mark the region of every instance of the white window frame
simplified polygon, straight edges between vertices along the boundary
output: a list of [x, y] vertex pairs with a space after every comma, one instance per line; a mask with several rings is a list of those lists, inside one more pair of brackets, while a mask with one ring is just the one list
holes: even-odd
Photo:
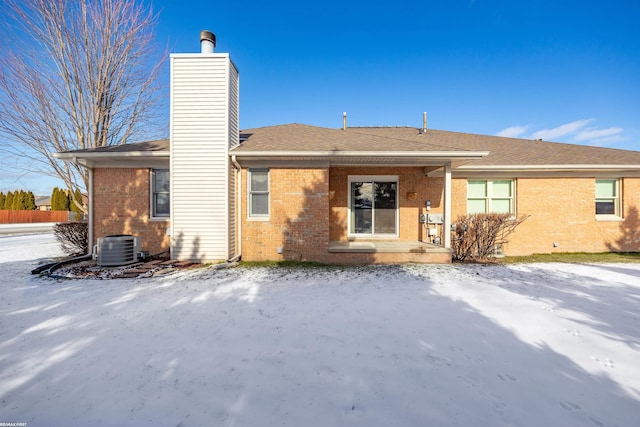
[[171, 179], [170, 172], [169, 168], [156, 168], [154, 169], [150, 169], [150, 219], [158, 219], [165, 220], [170, 218], [170, 211], [166, 214], [158, 214], [155, 202], [156, 202], [155, 194], [160, 193], [165, 193], [169, 195], [170, 204], [171, 204], [170, 191], [164, 192], [156, 192], [155, 190], [156, 172], [166, 172], [169, 178], [169, 184]]
[[[613, 200], [614, 204], [614, 214], [598, 214], [596, 211], [596, 219], [601, 220], [620, 220], [622, 217], [622, 201], [621, 192], [622, 186], [621, 179], [613, 178], [603, 178], [595, 180], [595, 184], [596, 190], [594, 196], [594, 205], [599, 200]], [[613, 197], [599, 198], [597, 196], [597, 185], [598, 181], [613, 181], [615, 184], [614, 188], [615, 190], [615, 194]]]
[[[497, 213], [492, 210], [492, 199], [506, 199], [503, 197], [493, 197], [493, 183], [499, 181], [509, 181], [510, 183], [511, 194], [509, 198], [509, 212], [512, 216], [516, 216], [516, 180], [507, 178], [505, 179], [467, 179], [467, 195], [466, 199], [467, 203], [467, 213], [469, 214], [469, 199], [478, 200], [483, 199], [485, 202], [485, 212], [474, 212], [477, 213]], [[469, 183], [474, 181], [479, 182], [486, 182], [487, 191], [486, 196], [482, 198], [477, 197], [469, 198]]]
[[[400, 209], [399, 202], [400, 200], [399, 175], [350, 175], [348, 178], [347, 187], [348, 209], [348, 213], [347, 230], [348, 238], [398, 238], [400, 229], [399, 218], [399, 213]], [[396, 182], [395, 221], [395, 233], [389, 233], [385, 234], [379, 233], [374, 233], [374, 225], [372, 224], [372, 233], [351, 233], [352, 213], [352, 204], [351, 187], [353, 182], [377, 182], [375, 181], [390, 182]]]
[[[249, 168], [247, 172], [247, 193], [248, 197], [247, 208], [247, 218], [250, 220], [265, 221], [269, 220], [270, 216], [270, 205], [271, 207], [270, 198], [270, 168]], [[260, 191], [252, 189], [252, 183], [251, 174], [257, 172], [266, 172], [267, 178], [267, 190], [265, 191], [260, 190]], [[258, 195], [267, 195], [267, 214], [253, 214], [253, 194]]]

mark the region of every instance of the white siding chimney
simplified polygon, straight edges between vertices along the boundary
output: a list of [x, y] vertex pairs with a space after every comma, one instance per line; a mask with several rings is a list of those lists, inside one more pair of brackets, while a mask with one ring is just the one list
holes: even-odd
[[195, 54], [171, 54], [171, 104], [170, 113], [171, 163], [171, 255], [173, 259], [200, 261], [225, 260], [235, 256], [235, 209], [234, 196], [227, 190], [235, 187], [229, 156], [229, 149], [238, 144], [239, 132], [239, 73], [227, 53], [212, 53], [216, 37], [211, 33], [202, 31], [201, 36], [202, 52]]

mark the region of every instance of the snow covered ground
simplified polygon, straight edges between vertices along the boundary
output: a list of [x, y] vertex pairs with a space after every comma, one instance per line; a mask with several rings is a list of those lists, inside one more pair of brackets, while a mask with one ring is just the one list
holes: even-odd
[[0, 237], [0, 423], [22, 422], [32, 426], [138, 425], [177, 426], [640, 426], [640, 264], [571, 265], [555, 264], [500, 266], [461, 265], [391, 266], [313, 269], [192, 269], [153, 279], [59, 281], [31, 276], [29, 271], [41, 260], [61, 254], [51, 234]]

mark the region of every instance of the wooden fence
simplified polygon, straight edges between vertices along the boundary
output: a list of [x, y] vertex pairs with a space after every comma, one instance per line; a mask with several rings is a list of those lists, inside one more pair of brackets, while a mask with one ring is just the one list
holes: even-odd
[[0, 210], [0, 224], [13, 224], [30, 223], [53, 222], [68, 222], [74, 218], [76, 214], [72, 212], [62, 211], [50, 211], [28, 210]]

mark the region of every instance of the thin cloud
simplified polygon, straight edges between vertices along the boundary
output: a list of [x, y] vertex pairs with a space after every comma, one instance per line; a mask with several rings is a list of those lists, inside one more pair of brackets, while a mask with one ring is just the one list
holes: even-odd
[[527, 135], [531, 126], [511, 126], [500, 131], [495, 135], [515, 138], [540, 139], [548, 141], [569, 142], [595, 146], [607, 146], [622, 142], [628, 139], [623, 135], [624, 129], [619, 127], [612, 127], [601, 129], [589, 125], [595, 122], [595, 118], [586, 119], [578, 120], [555, 127], [555, 128], [539, 130]]
[[544, 129], [536, 132], [531, 135], [531, 139], [553, 140], [569, 135], [577, 133], [595, 120], [592, 118], [590, 119], [579, 120], [561, 125], [555, 128], [549, 129]]
[[505, 129], [504, 129], [497, 133], [497, 136], [506, 137], [516, 138], [522, 136], [529, 128], [529, 126], [512, 126]]
[[[595, 146], [604, 147], [615, 145], [622, 142], [628, 141], [628, 138], [624, 137], [620, 135], [614, 135], [614, 136], [602, 138], [594, 140], [590, 140], [583, 143], [583, 144], [591, 146]], [[634, 147], [630, 149], [635, 149]]]
[[620, 138], [624, 128], [614, 127], [605, 129], [595, 129], [591, 128], [580, 131], [573, 139], [580, 142], [582, 141], [595, 140], [597, 141], [602, 140], [608, 140], [612, 137], [616, 137]]

